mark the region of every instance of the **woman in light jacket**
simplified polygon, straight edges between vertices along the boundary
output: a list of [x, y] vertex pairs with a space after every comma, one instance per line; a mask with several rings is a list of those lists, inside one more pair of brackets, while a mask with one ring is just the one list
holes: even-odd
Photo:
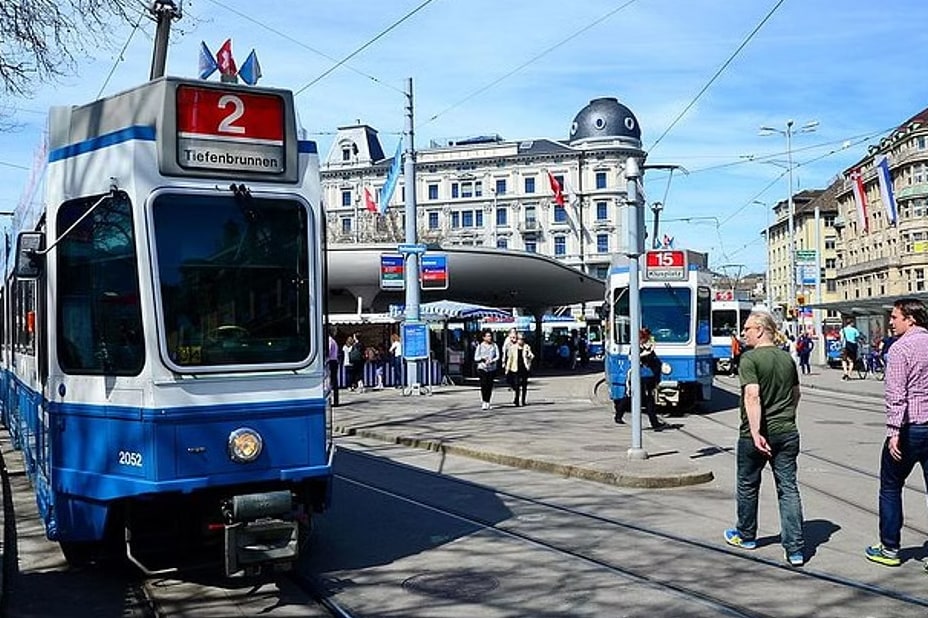
[[[507, 348], [505, 370], [513, 385], [514, 395], [513, 403], [515, 406], [526, 405], [526, 396], [529, 373], [534, 355], [530, 347], [525, 341], [523, 333], [518, 333], [514, 344]], [[521, 405], [520, 403], [520, 392], [521, 393]]]
[[480, 383], [482, 403], [482, 409], [487, 410], [491, 408], [491, 401], [494, 377], [497, 370], [500, 358], [500, 352], [498, 347], [493, 341], [493, 334], [491, 330], [484, 330], [481, 342], [475, 349], [474, 358]]

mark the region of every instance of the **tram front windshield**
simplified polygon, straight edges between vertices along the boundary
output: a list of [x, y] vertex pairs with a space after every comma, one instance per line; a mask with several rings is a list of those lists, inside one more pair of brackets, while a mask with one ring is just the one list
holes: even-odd
[[298, 363], [310, 355], [310, 268], [307, 240], [308, 215], [305, 206], [295, 199], [239, 198], [228, 195], [210, 196], [166, 193], [158, 195], [152, 205], [153, 230], [165, 345], [170, 363], [182, 368], [213, 366]]
[[[641, 326], [649, 328], [656, 342], [671, 343], [682, 343], [690, 341], [692, 337], [692, 290], [688, 288], [666, 286], [657, 288], [649, 287], [640, 290], [641, 312]], [[615, 305], [613, 330], [618, 344], [630, 344], [630, 335], [628, 326], [629, 314], [628, 288], [615, 289], [614, 303]], [[700, 288], [698, 308], [700, 313], [700, 324], [708, 325], [708, 292]], [[708, 343], [700, 340], [709, 338], [700, 333], [699, 343]]]

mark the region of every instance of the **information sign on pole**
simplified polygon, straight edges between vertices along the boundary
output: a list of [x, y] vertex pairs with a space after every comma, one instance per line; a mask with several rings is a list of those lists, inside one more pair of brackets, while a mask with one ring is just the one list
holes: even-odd
[[383, 290], [405, 290], [404, 267], [404, 257], [400, 255], [381, 254], [380, 275], [380, 288]]
[[658, 250], [646, 252], [645, 269], [645, 280], [654, 281], [685, 281], [688, 277], [688, 266], [685, 250]]
[[402, 344], [403, 358], [409, 360], [417, 360], [429, 358], [429, 333], [427, 324], [422, 322], [404, 322], [403, 327]]
[[428, 254], [422, 256], [420, 260], [420, 286], [422, 290], [447, 290], [449, 285], [447, 254]]

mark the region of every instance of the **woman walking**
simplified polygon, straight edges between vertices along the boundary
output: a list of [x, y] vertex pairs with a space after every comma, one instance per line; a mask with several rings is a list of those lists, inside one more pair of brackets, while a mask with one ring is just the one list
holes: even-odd
[[474, 354], [474, 358], [480, 383], [482, 403], [482, 409], [487, 410], [491, 408], [491, 401], [494, 377], [496, 372], [500, 357], [500, 352], [498, 347], [493, 341], [493, 335], [491, 330], [484, 330], [481, 343], [477, 346]]
[[[515, 344], [508, 346], [505, 358], [505, 370], [514, 392], [514, 399], [512, 403], [516, 406], [526, 406], [526, 397], [528, 378], [531, 369], [531, 365], [534, 355], [530, 347], [525, 341], [523, 333], [517, 333]], [[521, 405], [520, 402], [520, 392], [521, 394]]]

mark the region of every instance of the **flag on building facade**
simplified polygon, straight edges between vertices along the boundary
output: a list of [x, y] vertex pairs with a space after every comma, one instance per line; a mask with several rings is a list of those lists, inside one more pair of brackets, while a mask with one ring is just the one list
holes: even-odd
[[554, 194], [554, 202], [563, 207], [565, 204], [565, 199], [562, 188], [560, 183], [550, 171], [547, 172], [551, 189]]
[[381, 197], [379, 213], [384, 216], [394, 193], [401, 167], [402, 159], [402, 145], [403, 141], [401, 136], [395, 152], [392, 164], [389, 170], [383, 187], [381, 191]]
[[364, 201], [366, 209], [373, 213], [377, 213], [378, 209], [377, 205], [372, 197], [369, 189], [365, 186], [364, 193]]
[[220, 48], [216, 56], [217, 65], [219, 70], [222, 75], [236, 75], [237, 69], [232, 53], [232, 44], [231, 39], [227, 39]]
[[242, 80], [249, 85], [255, 85], [262, 76], [261, 68], [254, 50], [252, 50], [240, 68], [238, 73]]
[[201, 41], [201, 46], [199, 55], [198, 66], [199, 75], [200, 79], [206, 79], [218, 69], [218, 66], [215, 59], [205, 43], [206, 42]]
[[897, 205], [894, 196], [893, 184], [889, 166], [888, 157], [884, 155], [876, 162], [876, 169], [879, 182], [880, 195], [884, 206], [886, 210], [889, 224], [894, 226], [897, 222]]
[[859, 168], [852, 171], [851, 176], [852, 186], [860, 229], [863, 232], [869, 232], [868, 213], [866, 198], [862, 176]]

